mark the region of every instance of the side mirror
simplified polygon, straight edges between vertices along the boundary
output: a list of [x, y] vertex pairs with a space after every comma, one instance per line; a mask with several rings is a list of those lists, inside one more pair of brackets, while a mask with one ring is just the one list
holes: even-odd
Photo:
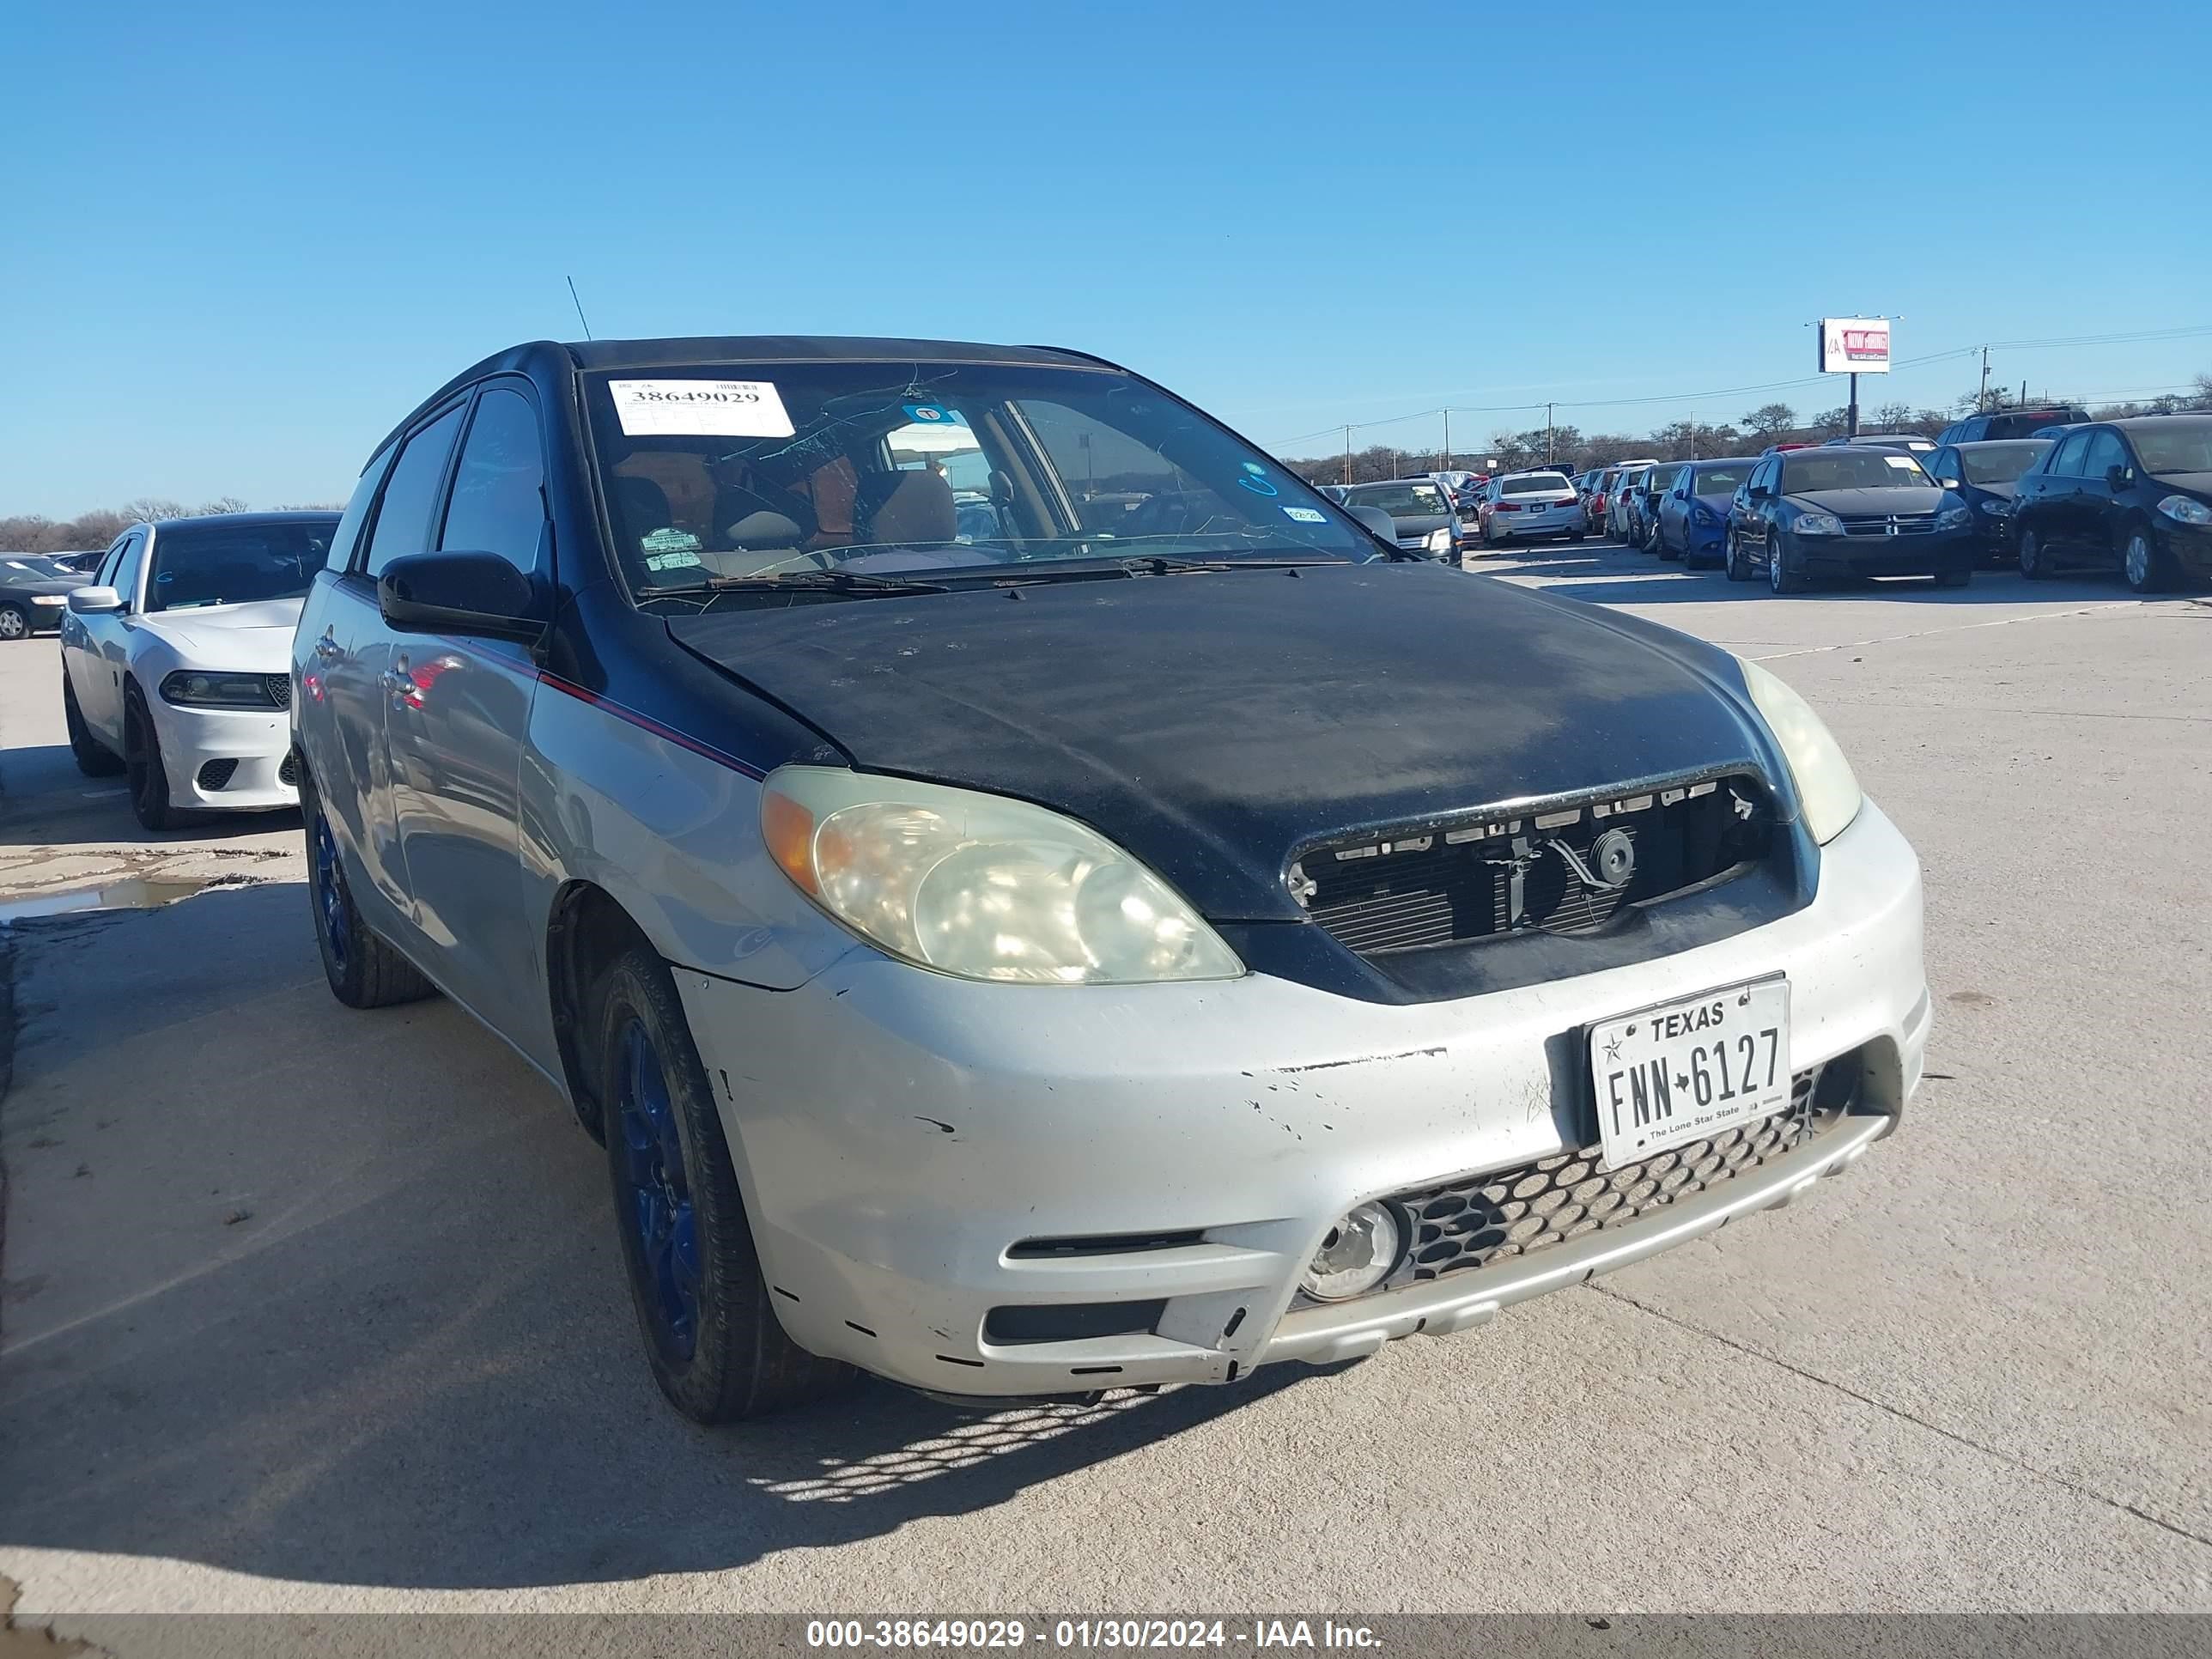
[[124, 601], [119, 592], [112, 586], [86, 586], [71, 591], [67, 597], [67, 609], [76, 615], [112, 614], [124, 610]]
[[1935, 481], [1939, 486], [1947, 489], [1955, 489], [1960, 487], [1962, 480], [1959, 477], [1952, 476], [1938, 476]]
[[490, 552], [449, 551], [403, 556], [392, 561], [378, 580], [379, 608], [386, 623], [397, 630], [415, 633], [444, 633], [537, 642], [544, 634], [544, 608], [534, 582], [502, 556]]
[[1394, 548], [1397, 545], [1395, 524], [1390, 515], [1378, 508], [1358, 505], [1346, 505], [1343, 509], [1347, 514], [1387, 545]]
[[2114, 464], [2106, 468], [2106, 481], [2109, 488], [2116, 491], [2124, 489], [2132, 482], [2131, 469], [2123, 464]]

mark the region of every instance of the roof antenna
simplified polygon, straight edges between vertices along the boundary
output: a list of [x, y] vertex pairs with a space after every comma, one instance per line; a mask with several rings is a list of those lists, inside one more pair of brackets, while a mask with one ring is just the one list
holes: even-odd
[[587, 342], [593, 338], [572, 276], [565, 278]]

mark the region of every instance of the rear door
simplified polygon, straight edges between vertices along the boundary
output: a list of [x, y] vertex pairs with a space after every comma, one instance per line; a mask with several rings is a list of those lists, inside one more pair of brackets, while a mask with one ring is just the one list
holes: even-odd
[[376, 578], [392, 558], [429, 549], [434, 512], [441, 500], [468, 402], [466, 394], [433, 412], [406, 437], [381, 486], [366, 537], [343, 575], [335, 580], [322, 610], [323, 627], [307, 647], [319, 661], [334, 772], [326, 775], [316, 757], [318, 786], [353, 841], [352, 851], [363, 880], [353, 884], [356, 902], [373, 902], [379, 931], [389, 933], [419, 961], [423, 952], [414, 931], [404, 861], [398, 841], [392, 778], [385, 726], [386, 701], [392, 695], [393, 635], [383, 621], [377, 601]]
[[2069, 434], [2060, 444], [2038, 500], [2036, 519], [2031, 526], [2051, 545], [2072, 545], [2083, 538], [2083, 518], [2081, 509], [2082, 470], [2092, 434], [2087, 430]]
[[[532, 935], [525, 926], [520, 823], [520, 761], [538, 682], [536, 663], [520, 642], [392, 633], [385, 726], [391, 760], [393, 813], [415, 921], [430, 957], [422, 964], [454, 996], [502, 1031], [515, 1033], [543, 1024], [545, 1006]], [[526, 380], [503, 378], [487, 382], [477, 395], [434, 544], [439, 550], [494, 552], [531, 577], [541, 595], [552, 585], [551, 544], [544, 494], [544, 453], [534, 392]]]

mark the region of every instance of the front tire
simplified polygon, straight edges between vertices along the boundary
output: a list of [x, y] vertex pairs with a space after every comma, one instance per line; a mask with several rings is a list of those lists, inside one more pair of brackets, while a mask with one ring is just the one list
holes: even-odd
[[126, 687], [124, 728], [124, 764], [133, 813], [141, 828], [155, 834], [178, 828], [184, 817], [172, 804], [166, 767], [161, 750], [159, 734], [142, 694], [135, 684]]
[[22, 607], [12, 604], [0, 605], [0, 641], [15, 641], [27, 638], [33, 630], [28, 614]]
[[368, 927], [352, 901], [334, 836], [311, 775], [303, 769], [299, 787], [309, 876], [308, 885], [318, 942], [328, 984], [335, 998], [349, 1007], [365, 1009], [421, 1000], [434, 993], [434, 985], [392, 945]]
[[2023, 577], [2031, 580], [2050, 580], [2056, 573], [2047, 546], [2035, 530], [2028, 529], [2020, 532], [2017, 547], [2019, 566]]
[[1753, 578], [1753, 574], [1747, 560], [1743, 557], [1739, 539], [1731, 530], [1726, 536], [1724, 566], [1727, 580], [1732, 582], [1749, 582]]
[[610, 1174], [623, 1257], [649, 1364], [664, 1395], [686, 1417], [704, 1425], [752, 1417], [836, 1394], [856, 1376], [852, 1368], [800, 1349], [783, 1331], [762, 1269], [718, 1112], [666, 967], [650, 949], [635, 944], [607, 965], [592, 995]]
[[123, 761], [94, 738], [84, 720], [66, 669], [64, 674], [64, 700], [65, 724], [70, 748], [80, 772], [87, 777], [111, 777], [125, 770]]
[[1792, 564], [1781, 544], [1769, 546], [1767, 558], [1767, 571], [1771, 592], [1781, 596], [1801, 594], [1809, 588], [1809, 581], [1805, 574]]
[[2137, 526], [2130, 532], [2123, 551], [2122, 573], [2130, 590], [2141, 595], [2162, 592], [2171, 585], [2171, 574], [2166, 566], [2166, 560], [2144, 528]]

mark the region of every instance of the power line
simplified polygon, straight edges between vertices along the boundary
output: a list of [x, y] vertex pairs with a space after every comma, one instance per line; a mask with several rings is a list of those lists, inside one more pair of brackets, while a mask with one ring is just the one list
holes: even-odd
[[[1344, 422], [1269, 443], [1268, 449], [1279, 454], [1294, 445], [1343, 433], [1348, 444], [1351, 433], [1442, 416], [1528, 413], [1539, 410], [1576, 410], [1638, 407], [1757, 394], [1760, 392], [1795, 389], [1825, 383], [1832, 377], [1820, 374], [1777, 381], [1725, 388], [1615, 398], [1541, 401], [1517, 404], [1475, 406], [1449, 404], [1364, 422]], [[2212, 324], [2092, 336], [2061, 337], [1988, 343], [1954, 348], [1899, 361], [1892, 365], [1893, 371], [1927, 367], [1936, 363], [1973, 357], [1987, 350], [2023, 350], [2142, 343], [2212, 336]]]

